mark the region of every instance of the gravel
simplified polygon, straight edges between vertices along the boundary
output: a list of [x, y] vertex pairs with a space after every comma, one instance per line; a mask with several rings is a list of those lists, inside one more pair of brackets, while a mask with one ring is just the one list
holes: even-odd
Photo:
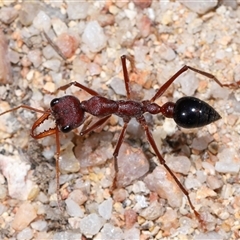
[[[172, 84], [169, 89], [155, 102], [161, 106], [168, 101], [175, 101], [184, 95], [192, 95], [206, 101], [218, 111], [222, 119], [205, 127], [197, 129], [181, 129], [170, 119], [164, 119], [161, 115], [155, 116], [146, 115], [146, 119], [151, 129], [158, 148], [169, 166], [188, 191], [194, 206], [204, 219], [205, 230], [200, 224], [194, 215], [185, 196], [157, 159], [142, 130], [135, 121], [131, 121], [118, 158], [119, 165], [118, 186], [115, 190], [111, 188], [114, 175], [113, 154], [123, 123], [122, 119], [113, 116], [101, 127], [89, 135], [81, 137], [79, 133], [91, 122], [96, 122], [95, 118], [86, 116], [86, 124], [68, 134], [60, 134], [61, 147], [60, 170], [60, 207], [57, 202], [57, 189], [55, 175], [56, 142], [54, 135], [34, 141], [30, 135], [32, 124], [41, 114], [20, 109], [0, 117], [0, 239], [7, 239], [194, 239], [239, 239], [239, 227], [240, 187], [239, 180], [240, 89], [221, 88], [214, 81], [194, 72], [188, 71]], [[89, 94], [73, 86], [65, 91], [54, 92], [58, 88], [72, 81], [77, 81], [114, 100], [125, 99], [126, 94], [123, 79], [120, 56], [126, 54], [134, 56], [136, 69], [132, 72], [128, 63], [132, 98], [137, 100], [150, 99], [159, 88], [185, 64], [210, 73], [217, 77], [221, 83], [233, 83], [239, 80], [240, 75], [239, 28], [239, 1], [154, 1], [150, 0], [140, 1], [83, 1], [79, 2], [65, 1], [23, 2], [1, 1], [0, 16], [0, 113], [14, 107], [24, 104], [40, 110], [48, 109], [50, 101], [65, 94], [74, 95], [82, 101], [90, 98]], [[52, 118], [38, 128], [39, 133], [54, 126]]]

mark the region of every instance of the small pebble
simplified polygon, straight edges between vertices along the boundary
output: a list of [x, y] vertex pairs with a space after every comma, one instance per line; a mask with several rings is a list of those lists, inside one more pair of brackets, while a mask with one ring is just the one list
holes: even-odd
[[142, 193], [149, 193], [149, 191], [144, 182], [142, 181], [138, 181], [134, 183], [132, 189], [132, 190], [135, 194]]
[[116, 227], [109, 223], [105, 223], [101, 231], [102, 235], [102, 239], [116, 239], [120, 240], [123, 239], [123, 234], [122, 230], [118, 227]]
[[195, 189], [201, 187], [201, 185], [202, 185], [200, 181], [192, 176], [193, 175], [188, 175], [186, 179], [185, 180], [185, 185], [186, 189]]
[[50, 30], [51, 24], [51, 20], [49, 16], [44, 12], [43, 11], [39, 11], [35, 18], [34, 18], [33, 22], [33, 26], [37, 29], [41, 31], [49, 32], [48, 31]]
[[149, 206], [140, 212], [140, 215], [146, 219], [151, 221], [155, 220], [160, 217], [164, 213], [165, 209], [158, 201], [153, 201]]
[[169, 47], [165, 45], [162, 45], [159, 47], [160, 57], [163, 59], [167, 61], [171, 61], [176, 57], [176, 53]]
[[54, 31], [56, 34], [58, 36], [67, 32], [68, 30], [68, 28], [65, 22], [64, 23], [61, 19], [55, 18], [53, 20], [52, 18], [51, 24], [52, 22], [52, 26], [54, 30]]
[[9, 51], [9, 61], [12, 63], [17, 64], [19, 62], [20, 58], [19, 53], [18, 53], [14, 51]]
[[207, 135], [206, 136], [202, 136], [200, 137], [194, 138], [192, 144], [191, 143], [191, 148], [193, 148], [197, 150], [201, 151], [205, 150], [208, 146], [209, 143], [213, 140], [211, 136]]
[[145, 196], [141, 195], [137, 195], [136, 193], [135, 198], [136, 202], [137, 202], [135, 206], [135, 210], [138, 211], [143, 208], [145, 208], [149, 205]]
[[122, 239], [133, 239], [131, 240], [136, 239], [140, 239], [140, 230], [138, 228], [134, 227], [130, 228], [132, 229], [126, 229], [124, 232], [124, 238]]
[[113, 194], [113, 198], [115, 202], [122, 202], [127, 198], [128, 194], [126, 190], [122, 188], [117, 188], [119, 189], [114, 190]]
[[73, 190], [69, 195], [70, 198], [74, 201], [80, 206], [85, 203], [88, 199], [88, 196], [81, 191], [80, 189], [75, 189], [77, 190]]
[[207, 179], [207, 183], [212, 190], [213, 188], [213, 190], [221, 188], [223, 184], [224, 183], [215, 176], [208, 176]]
[[201, 186], [197, 191], [197, 197], [198, 199], [202, 199], [208, 197], [216, 197], [217, 195], [217, 193], [211, 189], [205, 186]]
[[18, 15], [18, 11], [14, 8], [10, 7], [2, 7], [0, 10], [0, 21], [1, 21], [6, 24], [10, 24], [12, 22], [16, 19]]
[[189, 70], [188, 71], [184, 73], [179, 76], [176, 82], [181, 84], [181, 90], [184, 94], [184, 95], [188, 96], [192, 96], [197, 89], [199, 84], [199, 81], [196, 75], [197, 74]]
[[32, 221], [31, 226], [32, 228], [38, 231], [46, 231], [48, 226], [47, 222], [43, 220], [38, 220], [33, 222]]
[[19, 159], [19, 157], [13, 156], [8, 156], [0, 155], [0, 168], [3, 174], [6, 178], [8, 182], [8, 194], [13, 198], [19, 199], [21, 200], [25, 200], [28, 198], [29, 194], [34, 187], [34, 185], [29, 175], [28, 174], [29, 168], [30, 170], [30, 165], [26, 163], [26, 162]]
[[27, 56], [29, 61], [31, 61], [35, 68], [38, 68], [42, 63], [42, 54], [40, 50], [39, 49], [35, 49], [30, 51], [29, 51]]
[[32, 24], [33, 19], [35, 18], [40, 8], [40, 4], [37, 3], [39, 2], [23, 2], [19, 14], [19, 19], [22, 25], [25, 26], [30, 26], [28, 25]]
[[179, 221], [178, 221], [176, 216], [177, 214], [175, 210], [169, 208], [169, 210], [168, 208], [163, 216], [162, 216], [160, 221], [162, 222], [162, 228], [160, 228], [166, 232], [169, 232], [171, 228], [175, 228], [174, 229], [179, 227]]
[[24, 202], [19, 208], [17, 211], [16, 216], [15, 214], [14, 219], [12, 223], [12, 228], [16, 230], [16, 231], [20, 231], [26, 228], [37, 216], [36, 212], [33, 206], [28, 202]]
[[[71, 240], [78, 239], [82, 239], [82, 234], [77, 232], [72, 231], [74, 230], [69, 230], [67, 231], [61, 232], [57, 232], [53, 235], [52, 239], [55, 240], [67, 240], [65, 239]], [[49, 235], [48, 237], [46, 236], [40, 236], [43, 238], [39, 238], [39, 240], [42, 239], [51, 239]]]
[[134, 148], [129, 145], [125, 143], [123, 143], [120, 148], [117, 160], [118, 160], [118, 167], [119, 169], [117, 177], [117, 183], [118, 187], [126, 186], [130, 184], [134, 180], [139, 178], [148, 172], [149, 168], [149, 163], [142, 151], [142, 150], [138, 148]]
[[6, 206], [4, 206], [1, 202], [0, 204], [0, 216], [7, 210]]
[[125, 225], [126, 229], [131, 229], [133, 226], [137, 221], [137, 216], [138, 216], [136, 212], [135, 211], [131, 209], [127, 209], [127, 211], [126, 209], [124, 213]]
[[163, 166], [157, 166], [152, 173], [148, 174], [148, 175], [144, 180], [145, 183], [150, 190], [158, 193], [160, 197], [165, 198], [168, 200], [169, 204], [173, 207], [180, 207], [182, 202], [182, 192], [170, 175]]
[[0, 187], [0, 200], [4, 200], [7, 196], [7, 190], [6, 186], [5, 186], [1, 184]]
[[223, 240], [223, 237], [218, 233], [214, 231], [210, 231], [206, 233], [197, 233], [194, 237], [193, 239], [196, 240], [207, 240], [205, 239], [212, 240]]
[[101, 72], [101, 68], [98, 64], [94, 63], [89, 63], [88, 65], [88, 69], [91, 76], [99, 75]]
[[106, 200], [101, 203], [98, 208], [99, 215], [103, 218], [107, 220], [109, 220], [110, 219], [112, 214], [113, 200], [110, 198]]
[[99, 231], [102, 227], [104, 223], [104, 220], [95, 213], [92, 213], [82, 219], [80, 223], [80, 229], [82, 233], [86, 236], [92, 236], [98, 233]]
[[88, 137], [84, 142], [80, 141], [75, 148], [74, 151], [76, 157], [80, 162], [80, 164], [81, 168], [85, 168], [91, 166], [97, 166], [102, 164], [106, 162], [107, 160], [112, 158], [113, 150], [113, 148], [110, 139], [112, 139], [112, 136], [110, 132], [106, 133], [102, 132], [100, 133], [94, 134]]
[[58, 55], [54, 49], [49, 45], [45, 46], [47, 47], [44, 47], [42, 51], [43, 57], [47, 59], [48, 60], [52, 59], [53, 58], [58, 58]]
[[151, 6], [152, 0], [133, 0], [134, 4], [138, 7], [142, 9], [143, 9], [147, 8]]
[[165, 159], [167, 164], [170, 168], [172, 170], [175, 172], [185, 174], [183, 175], [187, 175], [190, 169], [191, 165], [190, 159], [185, 156], [177, 156], [179, 157], [174, 156], [170, 155], [172, 156], [169, 156]]
[[82, 40], [88, 47], [91, 52], [98, 52], [102, 50], [106, 45], [106, 37], [104, 33], [102, 28], [97, 21], [92, 21], [88, 22], [85, 28], [82, 36]]
[[27, 240], [31, 240], [33, 237], [33, 230], [30, 228], [28, 227], [24, 229], [17, 234], [17, 240], [23, 240], [21, 239]]
[[73, 153], [73, 150], [72, 150], [74, 146], [72, 143], [69, 143], [67, 147], [63, 150], [61, 152], [61, 158], [59, 162], [60, 171], [63, 173], [71, 173], [78, 172], [80, 169], [80, 165], [79, 161], [78, 161]]
[[[140, 32], [142, 36], [142, 37], [146, 37], [150, 34], [152, 21], [145, 15], [140, 19], [141, 20], [137, 22], [137, 27], [138, 27]], [[169, 60], [169, 57], [168, 58]]]
[[83, 211], [77, 203], [70, 198], [69, 198], [65, 200], [66, 206], [66, 210], [68, 214], [72, 217], [78, 217], [82, 218], [84, 215]]
[[77, 2], [68, 2], [67, 6], [67, 10], [68, 18], [74, 20], [81, 19], [85, 19], [87, 17], [88, 13], [88, 9], [90, 5], [90, 3], [84, 0], [85, 1]]
[[47, 60], [42, 64], [43, 66], [44, 67], [51, 70], [55, 72], [58, 72], [60, 70], [61, 62], [61, 61], [57, 59], [53, 59], [51, 60]]
[[5, 37], [3, 32], [0, 29], [0, 83], [4, 84], [8, 83], [12, 83], [12, 72], [10, 64], [10, 59], [8, 55], [8, 45], [6, 37]]
[[228, 184], [227, 184], [225, 185], [224, 185], [221, 191], [221, 197], [224, 199], [228, 199], [232, 196], [233, 192], [233, 188], [232, 185]]
[[238, 173], [240, 169], [240, 162], [238, 159], [236, 162], [234, 155], [234, 154], [231, 150], [227, 149], [224, 149], [223, 151], [217, 154], [219, 160], [220, 161], [216, 162], [215, 167], [216, 171], [222, 173]]
[[55, 43], [59, 48], [64, 56], [67, 58], [71, 58], [74, 54], [79, 45], [79, 42], [77, 38], [73, 35], [72, 35], [65, 33], [61, 33], [63, 34], [59, 35]]
[[204, 14], [213, 9], [217, 6], [218, 2], [217, 0], [207, 1], [209, 0], [204, 0], [192, 2], [191, 1], [179, 0], [179, 2], [180, 2], [187, 7], [193, 11], [199, 14]]
[[111, 88], [113, 89], [115, 93], [122, 96], [126, 96], [126, 92], [125, 85], [123, 79], [117, 78], [113, 78], [110, 83]]

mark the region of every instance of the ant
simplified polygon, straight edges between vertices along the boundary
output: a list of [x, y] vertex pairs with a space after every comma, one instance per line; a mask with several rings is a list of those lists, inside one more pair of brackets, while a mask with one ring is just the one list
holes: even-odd
[[[191, 128], [202, 127], [220, 119], [222, 117], [212, 107], [205, 102], [195, 97], [183, 97], [177, 100], [176, 103], [168, 102], [161, 106], [155, 103], [155, 100], [162, 96], [172, 83], [183, 73], [190, 70], [205, 76], [213, 80], [222, 87], [235, 87], [240, 84], [240, 81], [234, 84], [221, 84], [217, 78], [211, 74], [186, 65], [184, 66], [176, 73], [164, 84], [160, 88], [150, 100], [138, 101], [132, 100], [130, 96], [129, 78], [127, 68], [126, 60], [129, 60], [132, 68], [135, 68], [134, 59], [129, 56], [123, 55], [121, 58], [124, 79], [127, 96], [127, 100], [119, 100], [115, 101], [102, 96], [95, 91], [75, 81], [67, 84], [58, 88], [56, 92], [60, 90], [65, 90], [72, 86], [78, 87], [93, 96], [91, 98], [82, 102], [74, 96], [68, 95], [58, 98], [53, 99], [50, 104], [50, 108], [44, 111], [25, 105], [21, 105], [4, 112], [0, 114], [0, 116], [21, 108], [37, 112], [43, 115], [33, 123], [30, 134], [35, 139], [40, 139], [54, 134], [56, 138], [56, 174], [58, 202], [59, 204], [59, 178], [60, 174], [59, 167], [60, 149], [59, 132], [67, 133], [83, 124], [85, 120], [84, 116], [86, 112], [101, 119], [79, 134], [82, 136], [101, 126], [105, 122], [109, 119], [112, 114], [116, 115], [123, 118], [124, 124], [114, 151], [113, 153], [114, 159], [115, 176], [113, 182], [113, 188], [116, 188], [116, 177], [118, 170], [117, 157], [126, 132], [127, 126], [131, 118], [135, 118], [144, 129], [147, 139], [157, 156], [159, 161], [165, 168], [185, 195], [197, 219], [202, 223], [203, 221], [193, 205], [188, 192], [180, 182], [168, 166], [159, 151], [147, 124], [144, 113], [157, 114], [162, 114], [168, 118], [173, 118], [177, 125], [184, 128]], [[39, 133], [35, 133], [36, 128], [46, 120], [51, 114], [55, 120], [55, 127]]]

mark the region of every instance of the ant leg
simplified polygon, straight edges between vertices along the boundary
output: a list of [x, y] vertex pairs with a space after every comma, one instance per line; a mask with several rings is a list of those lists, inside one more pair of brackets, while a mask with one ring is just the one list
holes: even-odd
[[47, 111], [37, 109], [26, 105], [21, 105], [17, 107], [16, 107], [1, 113], [0, 116], [10, 112], [16, 111], [17, 109], [22, 108], [37, 112], [41, 113], [45, 113]]
[[219, 85], [222, 87], [236, 88], [239, 84], [240, 86], [240, 81], [239, 81], [235, 83], [226, 84], [222, 84], [215, 76], [207, 72], [203, 71], [200, 70], [189, 66], [185, 66], [189, 69], [200, 74], [209, 78], [213, 80]]
[[134, 58], [130, 56], [124, 55], [122, 55], [121, 58], [122, 65], [124, 78], [126, 92], [127, 94], [127, 99], [130, 99], [130, 96], [129, 77], [126, 64], [126, 59], [130, 61], [131, 67], [132, 70], [137, 68], [135, 68]]
[[167, 81], [167, 82], [163, 84], [150, 101], [153, 102], [161, 96], [169, 87], [180, 75], [188, 70], [190, 70], [200, 74], [209, 78], [213, 80], [222, 87], [226, 87], [235, 88], [239, 85], [240, 85], [240, 81], [236, 82], [238, 83], [226, 84], [222, 84], [215, 76], [211, 74], [200, 70], [189, 66], [185, 65]]
[[93, 90], [75, 81], [73, 82], [71, 82], [58, 88], [54, 93], [54, 94], [58, 92], [60, 90], [64, 91], [73, 85], [81, 89], [82, 89], [88, 93], [93, 96], [100, 96], [100, 94]]
[[222, 84], [222, 86], [232, 88], [230, 89], [235, 89], [239, 88], [240, 85], [240, 81], [238, 81], [233, 83], [227, 84]]
[[32, 134], [31, 134], [34, 139], [38, 139], [55, 134], [56, 144], [56, 175], [57, 193], [57, 201], [59, 209], [62, 211], [61, 205], [60, 204], [61, 200], [60, 193], [60, 180], [59, 182], [60, 174], [59, 160], [60, 158], [60, 146], [59, 135], [59, 131], [57, 127], [48, 130], [36, 135], [33, 135], [33, 132], [37, 126], [39, 126], [44, 120], [48, 118], [49, 114], [47, 113], [46, 113], [34, 123], [32, 130]]
[[57, 195], [59, 208], [61, 209], [60, 205], [59, 184], [59, 174], [60, 176], [59, 169], [59, 164], [60, 148], [59, 135], [59, 131], [57, 127], [50, 129], [47, 130], [38, 134], [34, 134], [34, 130], [49, 117], [51, 113], [50, 109], [49, 109], [46, 111], [41, 110], [25, 105], [20, 105], [20, 106], [13, 108], [4, 112], [0, 114], [0, 116], [5, 114], [19, 109], [20, 108], [22, 108], [40, 113], [44, 114], [43, 115], [35, 121], [32, 127], [31, 131], [31, 135], [34, 139], [38, 139], [55, 134], [56, 136], [57, 155], [56, 164], [56, 170], [57, 188]]
[[183, 73], [188, 70], [188, 66], [184, 65], [186, 66], [184, 66], [176, 73], [165, 83], [163, 84], [153, 97], [150, 101], [151, 102], [153, 102], [161, 96], [177, 78], [179, 76]]
[[165, 161], [161, 155], [158, 149], [151, 133], [146, 122], [145, 118], [143, 116], [138, 119], [138, 120], [141, 125], [144, 129], [148, 140], [153, 149], [157, 156], [159, 160], [160, 164], [162, 164], [169, 173], [173, 178], [176, 183], [182, 191], [187, 198], [190, 206], [199, 222], [204, 225], [204, 223], [200, 215], [196, 210], [192, 203], [188, 192], [183, 186], [178, 179], [167, 165]]
[[64, 61], [67, 61], [67, 59], [64, 55], [61, 50], [50, 38], [43, 30], [43, 34], [51, 46], [57, 53]]
[[81, 132], [80, 133], [81, 137], [82, 136], [90, 132], [99, 127], [110, 118], [111, 115], [104, 117], [100, 119], [91, 126], [85, 130]]
[[129, 121], [125, 121], [117, 143], [115, 149], [113, 153], [114, 159], [114, 165], [115, 173], [112, 186], [112, 190], [114, 190], [115, 189], [117, 185], [116, 184], [116, 177], [118, 173], [118, 167], [117, 158], [119, 151], [120, 148], [122, 144], [126, 131], [127, 126]]
[[59, 181], [60, 175], [60, 169], [59, 165], [60, 155], [60, 148], [59, 133], [58, 129], [55, 130], [56, 142], [56, 175], [57, 191], [57, 201], [59, 209], [62, 211], [62, 208], [60, 204], [61, 200], [60, 193], [60, 179]]
[[[38, 134], [34, 134], [35, 129], [49, 117], [51, 113], [50, 109], [46, 110], [41, 117], [35, 121], [32, 127], [31, 132], [31, 136], [35, 139], [39, 139], [44, 138], [47, 136], [49, 136], [55, 134], [56, 140], [56, 174], [57, 192], [57, 201], [59, 209], [62, 210], [60, 204], [60, 184], [59, 180], [60, 174], [59, 166], [60, 150], [59, 131], [59, 130], [57, 127], [46, 130], [45, 131]], [[31, 106], [29, 109], [33, 110], [32, 109]]]

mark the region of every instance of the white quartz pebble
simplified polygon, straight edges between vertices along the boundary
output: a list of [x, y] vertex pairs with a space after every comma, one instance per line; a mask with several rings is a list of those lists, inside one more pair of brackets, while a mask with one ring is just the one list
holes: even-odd
[[85, 28], [82, 36], [82, 40], [88, 47], [91, 52], [98, 52], [103, 49], [106, 45], [106, 37], [104, 33], [102, 28], [97, 21], [92, 21], [88, 22]]

